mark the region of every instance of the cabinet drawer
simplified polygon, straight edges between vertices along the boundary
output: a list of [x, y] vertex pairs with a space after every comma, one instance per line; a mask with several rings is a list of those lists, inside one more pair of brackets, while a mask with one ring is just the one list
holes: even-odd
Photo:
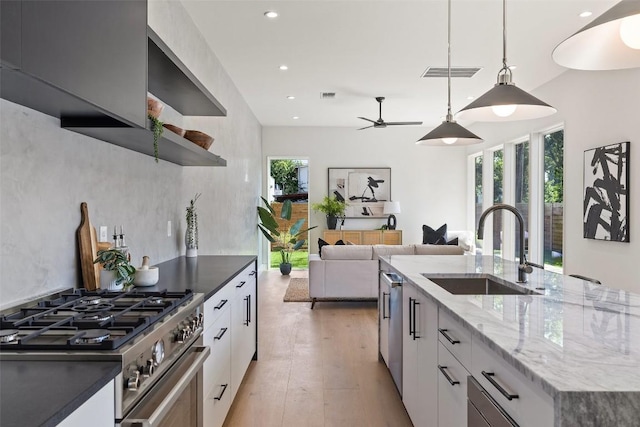
[[224, 312], [231, 306], [231, 301], [234, 295], [234, 289], [227, 284], [207, 300], [204, 304], [204, 329], [207, 330], [220, 316]]
[[[472, 350], [472, 375], [501, 407], [522, 427], [533, 426], [552, 426], [554, 421], [553, 412], [553, 399], [533, 383], [480, 341], [474, 340]], [[506, 395], [512, 395], [511, 401]], [[503, 389], [501, 393], [499, 387]]]
[[231, 280], [227, 286], [231, 286], [235, 293], [235, 296], [245, 295], [249, 292], [247, 288], [255, 287], [257, 271], [256, 273], [255, 267], [253, 263], [248, 266], [240, 273]]
[[231, 345], [230, 312], [227, 308], [215, 323], [205, 330], [203, 334], [203, 344], [210, 347], [211, 353], [205, 362], [203, 370], [203, 381], [204, 385], [203, 389], [206, 393], [211, 387], [215, 378], [219, 377], [222, 370], [230, 371]]
[[220, 372], [213, 382], [212, 387], [204, 393], [203, 412], [203, 427], [222, 427], [224, 421], [232, 403], [231, 398], [230, 371], [227, 369]]
[[467, 370], [447, 349], [440, 341], [438, 348], [438, 426], [465, 426], [467, 423], [467, 378], [470, 374]]
[[464, 327], [460, 322], [442, 310], [439, 310], [438, 329], [438, 336], [439, 340], [465, 367], [471, 367], [471, 332]]

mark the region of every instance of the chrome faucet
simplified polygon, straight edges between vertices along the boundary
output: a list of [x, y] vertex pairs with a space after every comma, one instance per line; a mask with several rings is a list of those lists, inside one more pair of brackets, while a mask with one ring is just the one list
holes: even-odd
[[495, 204], [484, 211], [481, 215], [479, 221], [477, 235], [477, 240], [483, 240], [484, 224], [486, 217], [491, 213], [498, 210], [506, 210], [512, 212], [516, 217], [518, 221], [520, 234], [519, 251], [518, 280], [517, 278], [517, 283], [527, 283], [526, 273], [531, 273], [533, 269], [526, 260], [525, 249], [525, 238], [524, 221], [522, 216], [516, 208], [510, 205], [504, 204]]

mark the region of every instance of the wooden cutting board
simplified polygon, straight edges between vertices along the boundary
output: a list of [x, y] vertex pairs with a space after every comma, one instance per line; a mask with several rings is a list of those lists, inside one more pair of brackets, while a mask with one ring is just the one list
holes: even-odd
[[83, 287], [89, 290], [97, 290], [100, 286], [100, 265], [92, 263], [97, 255], [98, 246], [97, 241], [96, 230], [90, 223], [87, 204], [86, 202], [81, 202], [81, 221], [77, 231], [77, 235], [83, 283]]

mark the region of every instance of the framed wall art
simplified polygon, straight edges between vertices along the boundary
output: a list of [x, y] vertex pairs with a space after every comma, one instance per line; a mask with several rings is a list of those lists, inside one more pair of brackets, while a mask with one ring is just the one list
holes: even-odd
[[384, 201], [391, 201], [391, 168], [328, 168], [328, 195], [347, 202], [346, 217], [353, 218], [385, 218], [388, 216], [383, 214]]
[[629, 242], [629, 156], [630, 142], [623, 142], [584, 151], [584, 187], [583, 212], [584, 238], [622, 242]]

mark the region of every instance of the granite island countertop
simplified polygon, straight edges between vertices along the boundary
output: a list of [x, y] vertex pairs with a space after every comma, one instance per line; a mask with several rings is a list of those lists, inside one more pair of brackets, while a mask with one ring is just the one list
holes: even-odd
[[426, 272], [430, 277], [445, 276], [472, 277], [479, 274], [490, 274], [513, 283], [517, 277], [517, 263], [487, 256], [393, 256], [383, 259], [435, 302], [439, 307], [455, 317], [471, 332], [473, 340], [480, 340], [500, 355], [503, 359], [536, 384], [552, 397], [556, 408], [584, 408], [617, 423], [600, 425], [640, 425], [640, 295], [536, 268], [528, 276], [528, 289], [545, 288], [538, 295], [453, 295], [423, 276]]

